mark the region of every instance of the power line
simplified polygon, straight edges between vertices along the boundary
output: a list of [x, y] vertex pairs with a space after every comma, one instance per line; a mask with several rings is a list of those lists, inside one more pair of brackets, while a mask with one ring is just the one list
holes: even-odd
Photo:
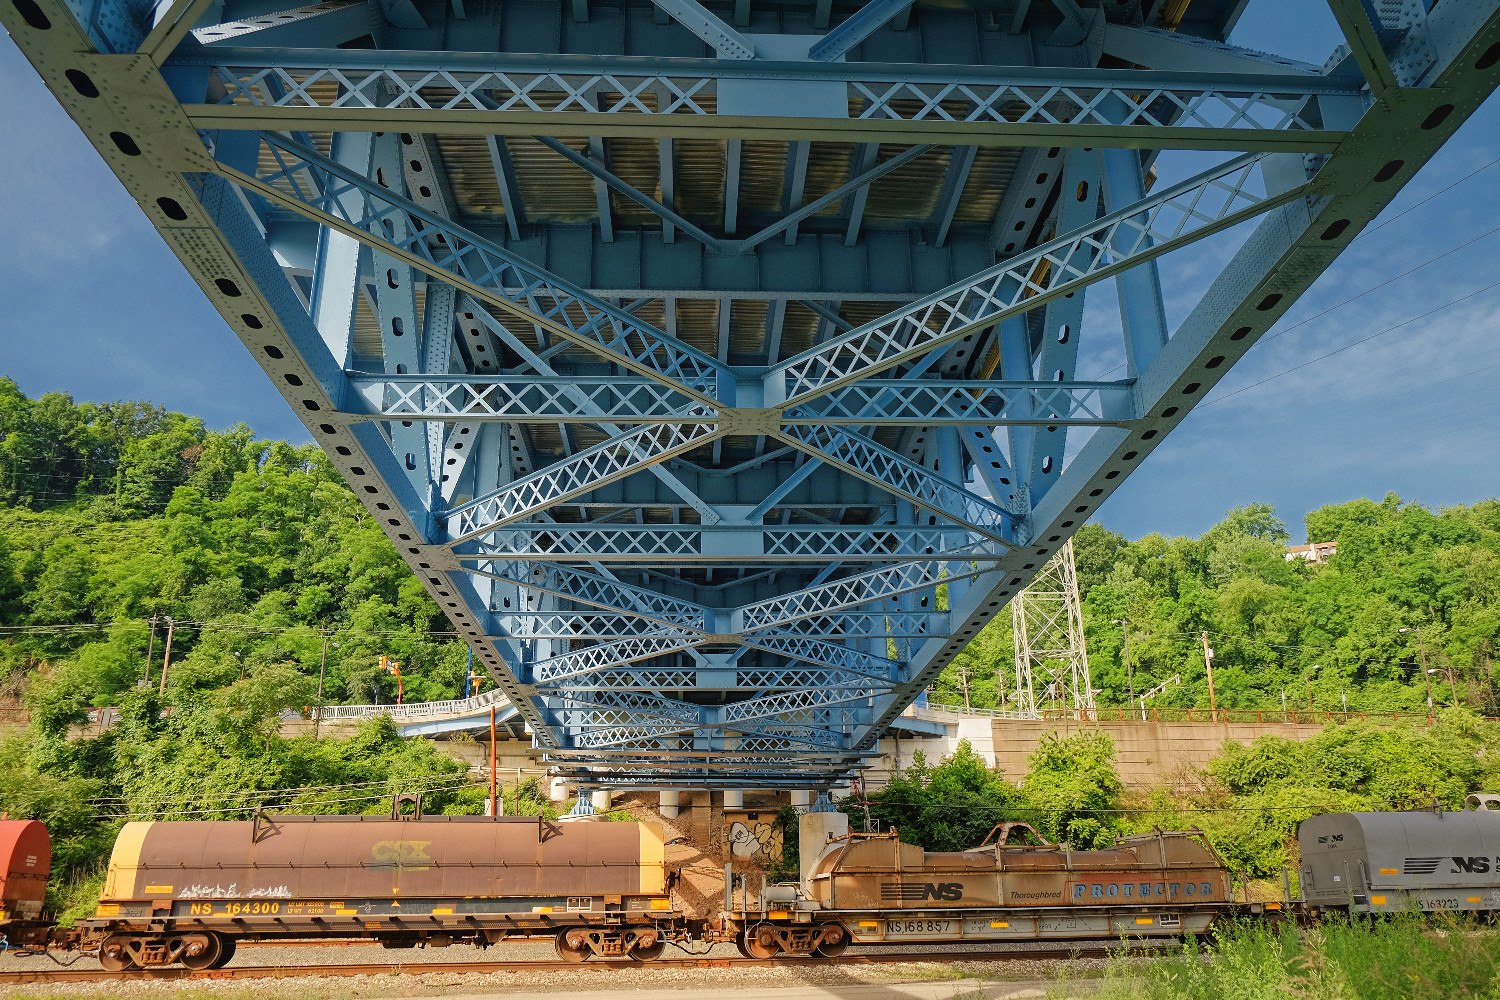
[[[1291, 373], [1305, 368], [1355, 347], [1364, 344], [1500, 286], [1500, 280], [1489, 284], [1420, 314], [1409, 318], [1356, 341], [1252, 383], [1199, 405], [1199, 409], [1223, 402], [1232, 397]], [[1326, 315], [1327, 311], [1318, 315]]]
[[[1500, 227], [1496, 227], [1470, 240], [1465, 243], [1445, 251], [1401, 273], [1391, 277], [1383, 279], [1380, 283], [1372, 286], [1320, 312], [1315, 314], [1284, 328], [1270, 332], [1260, 338], [1260, 342], [1272, 340], [1301, 327], [1314, 320], [1321, 318], [1362, 298], [1372, 293], [1388, 286], [1401, 279], [1417, 272], [1455, 253], [1468, 248], [1477, 242], [1495, 234], [1500, 231]], [[1101, 375], [1096, 376], [1096, 380], [1104, 380], [1118, 372], [1122, 371], [1125, 367], [1123, 363], [1107, 371]], [[1498, 160], [1486, 165], [1486, 168], [1500, 161]], [[1367, 230], [1364, 235], [1374, 230]], [[1418, 206], [1412, 206], [1413, 209]], [[1461, 299], [1454, 301], [1463, 301]], [[1228, 397], [1219, 397], [1222, 399]], [[1424, 204], [1424, 202], [1418, 204]]]
[[1417, 202], [1408, 208], [1376, 225], [1366, 229], [1351, 240], [1351, 244], [1393, 223], [1411, 212], [1450, 191], [1500, 162], [1500, 158], [1496, 158], [1479, 167], [1431, 195]]

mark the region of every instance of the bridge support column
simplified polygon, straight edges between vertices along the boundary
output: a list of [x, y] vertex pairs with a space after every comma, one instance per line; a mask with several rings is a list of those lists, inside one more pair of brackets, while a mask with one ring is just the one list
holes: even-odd
[[608, 790], [594, 790], [591, 797], [593, 808], [599, 812], [606, 812], [611, 808], [612, 802], [612, 792]]
[[811, 805], [812, 797], [812, 793], [808, 790], [794, 790], [790, 792], [790, 805], [800, 813], [806, 813]]
[[737, 810], [743, 808], [743, 790], [725, 790], [723, 793], [723, 808], [726, 810]]
[[678, 817], [680, 810], [680, 792], [676, 790], [661, 790], [659, 794], [659, 812], [664, 819], [674, 819]]
[[559, 804], [566, 803], [570, 798], [568, 786], [566, 780], [562, 778], [551, 778], [549, 785], [549, 797], [554, 804]]

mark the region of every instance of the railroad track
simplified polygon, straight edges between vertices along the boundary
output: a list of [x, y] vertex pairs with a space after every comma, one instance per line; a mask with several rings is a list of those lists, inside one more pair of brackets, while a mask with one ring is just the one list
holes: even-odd
[[872, 965], [942, 961], [995, 962], [1103, 957], [1118, 949], [1095, 941], [1064, 948], [991, 952], [932, 952], [864, 954], [849, 953], [837, 958], [779, 958], [763, 960], [734, 957], [696, 957], [656, 960], [649, 963], [593, 960], [579, 964], [548, 960], [445, 962], [403, 964], [398, 962], [293, 966], [252, 966], [199, 971], [177, 968], [110, 973], [99, 969], [39, 968], [32, 970], [0, 972], [0, 985], [45, 984], [120, 981], [177, 981], [275, 979], [384, 975], [477, 974], [500, 972], [571, 972], [595, 969], [700, 969]]

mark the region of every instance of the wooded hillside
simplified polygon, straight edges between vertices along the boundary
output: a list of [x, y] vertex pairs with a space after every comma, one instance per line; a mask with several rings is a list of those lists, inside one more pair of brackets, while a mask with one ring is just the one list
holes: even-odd
[[[62, 720], [86, 705], [112, 704], [149, 674], [157, 686], [167, 615], [175, 619], [169, 702], [275, 670], [288, 705], [311, 704], [324, 645], [328, 641], [325, 701], [393, 700], [396, 680], [378, 671], [380, 654], [400, 660], [408, 701], [461, 695], [467, 651], [339, 476], [316, 448], [259, 440], [244, 426], [211, 432], [197, 419], [144, 403], [77, 403], [60, 392], [29, 400], [8, 378], [0, 382], [0, 670], [44, 719]], [[1435, 511], [1391, 495], [1323, 507], [1304, 517], [1309, 541], [1338, 541], [1338, 554], [1325, 566], [1283, 558], [1291, 533], [1270, 507], [1255, 502], [1235, 509], [1200, 538], [1124, 537], [1090, 522], [1075, 539], [1089, 653], [1100, 705], [1122, 705], [1129, 695], [1120, 619], [1128, 620], [1136, 694], [1176, 675], [1183, 680], [1153, 699], [1161, 706], [1208, 706], [1201, 635], [1208, 631], [1220, 707], [1278, 708], [1284, 691], [1291, 706], [1360, 710], [1421, 710], [1430, 678], [1438, 707], [1457, 701], [1491, 716], [1500, 713], [1493, 681], [1494, 655], [1500, 636], [1500, 501]], [[933, 700], [996, 707], [1014, 684], [1010, 615], [1001, 615], [937, 682]]]
[[[1147, 536], [1133, 542], [1093, 522], [1080, 529], [1075, 544], [1089, 659], [1100, 706], [1126, 705], [1129, 685], [1123, 654], [1124, 628], [1115, 621], [1128, 621], [1136, 695], [1178, 674], [1182, 680], [1151, 700], [1156, 706], [1209, 706], [1202, 633], [1209, 634], [1218, 707], [1279, 708], [1284, 691], [1288, 706], [1340, 711], [1346, 698], [1349, 711], [1424, 711], [1429, 678], [1436, 707], [1457, 703], [1498, 715], [1493, 665], [1500, 636], [1500, 502], [1493, 500], [1435, 511], [1390, 493], [1380, 502], [1363, 499], [1322, 507], [1304, 516], [1308, 542], [1337, 541], [1337, 554], [1324, 565], [1283, 558], [1291, 534], [1269, 505], [1254, 502], [1227, 512], [1225, 519], [1198, 538]], [[932, 700], [962, 704], [966, 683], [971, 704], [992, 707], [1014, 686], [1011, 616], [996, 618], [941, 677]]]

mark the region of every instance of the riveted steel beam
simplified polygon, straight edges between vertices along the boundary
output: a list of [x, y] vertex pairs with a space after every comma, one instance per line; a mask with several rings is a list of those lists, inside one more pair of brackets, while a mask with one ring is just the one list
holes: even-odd
[[1266, 212], [1306, 194], [1305, 186], [1266, 197], [1253, 185], [1261, 155], [1246, 154], [1110, 214], [1088, 226], [1013, 257], [963, 283], [934, 294], [772, 368], [767, 377], [768, 398], [799, 402], [900, 364], [1057, 298]]
[[[261, 134], [279, 170], [265, 177], [253, 177], [225, 164], [215, 163], [216, 172], [251, 192], [442, 278], [463, 290], [623, 366], [685, 393], [702, 402], [710, 402], [725, 366], [552, 274], [379, 186], [374, 181], [276, 133]], [[395, 238], [398, 222], [405, 239]]]
[[[1246, 74], [1175, 74], [1145, 71], [970, 67], [754, 62], [743, 64], [684, 59], [562, 56], [535, 57], [448, 53], [289, 52], [275, 63], [255, 49], [178, 54], [173, 65], [209, 70], [211, 98], [185, 107], [197, 128], [370, 132], [380, 127], [452, 134], [714, 138], [882, 142], [899, 135], [910, 141], [970, 145], [1159, 145], [1183, 148], [1330, 151], [1349, 125], [1348, 102], [1360, 102], [1360, 89], [1346, 80]], [[763, 117], [715, 114], [723, 81], [795, 80], [837, 88], [861, 110], [850, 118], [803, 117], [806, 111], [767, 105]], [[1106, 109], [1120, 103], [1132, 109], [1123, 120], [1112, 120]], [[392, 95], [386, 104], [366, 95], [379, 92]]]

